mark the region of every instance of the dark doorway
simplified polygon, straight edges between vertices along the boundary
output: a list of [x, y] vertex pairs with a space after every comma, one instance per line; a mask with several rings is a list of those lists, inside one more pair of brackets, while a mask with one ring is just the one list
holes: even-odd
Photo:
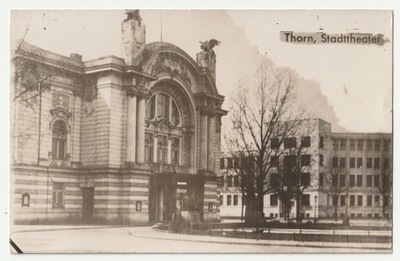
[[184, 208], [187, 210], [196, 211], [200, 214], [200, 219], [203, 220], [204, 185], [204, 178], [192, 175], [185, 175], [173, 173], [163, 173], [161, 174], [156, 174], [151, 176], [150, 179], [149, 218], [151, 222], [164, 222], [173, 220], [174, 215], [177, 215], [177, 205], [179, 205], [179, 199], [177, 196], [177, 182], [187, 182], [185, 197], [186, 195], [190, 200], [190, 205]]
[[82, 188], [83, 197], [82, 216], [83, 221], [89, 223], [91, 220], [93, 215], [94, 201], [94, 188]]

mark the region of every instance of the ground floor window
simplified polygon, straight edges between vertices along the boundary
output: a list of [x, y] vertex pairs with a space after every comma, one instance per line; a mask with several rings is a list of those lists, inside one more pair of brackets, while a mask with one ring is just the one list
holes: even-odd
[[64, 183], [54, 182], [53, 184], [52, 203], [52, 207], [55, 208], [63, 208], [64, 206], [64, 195], [65, 185]]

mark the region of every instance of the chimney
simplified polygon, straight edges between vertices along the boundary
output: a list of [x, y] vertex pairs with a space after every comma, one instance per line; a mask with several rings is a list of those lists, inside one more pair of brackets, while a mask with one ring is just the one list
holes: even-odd
[[138, 55], [145, 45], [145, 36], [146, 32], [144, 23], [142, 23], [142, 18], [140, 17], [139, 10], [126, 10], [127, 18], [122, 22], [121, 27], [121, 43], [122, 55], [127, 65], [137, 66], [137, 60]]
[[77, 53], [71, 53], [70, 56], [71, 59], [76, 61], [78, 62], [82, 62], [82, 55]]

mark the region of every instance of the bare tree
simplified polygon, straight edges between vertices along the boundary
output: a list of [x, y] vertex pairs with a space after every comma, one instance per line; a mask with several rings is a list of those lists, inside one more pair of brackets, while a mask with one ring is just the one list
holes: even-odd
[[265, 222], [263, 210], [264, 206], [264, 195], [271, 191], [267, 177], [269, 173], [275, 172], [276, 168], [272, 166], [271, 161], [274, 157], [278, 157], [283, 154], [283, 150], [279, 149], [279, 145], [276, 149], [271, 149], [271, 138], [278, 139], [278, 145], [282, 144], [285, 138], [295, 136], [300, 124], [300, 120], [303, 110], [296, 101], [295, 88], [295, 76], [293, 72], [287, 69], [277, 67], [269, 60], [264, 60], [259, 66], [253, 79], [246, 81], [241, 81], [236, 92], [233, 97], [230, 111], [233, 127], [229, 134], [225, 136], [227, 153], [242, 159], [247, 158], [247, 167], [238, 166], [234, 171], [241, 177], [242, 183], [241, 187], [246, 197], [245, 223], [251, 225], [259, 225]]
[[328, 159], [325, 171], [323, 174], [324, 183], [321, 187], [321, 190], [329, 196], [332, 197], [333, 201], [335, 221], [337, 221], [338, 214], [337, 211], [338, 207], [338, 203], [340, 196], [344, 193], [348, 194], [348, 185], [345, 181], [344, 187], [339, 181], [341, 176], [345, 177], [346, 171], [345, 167], [339, 162], [339, 158], [334, 157]]
[[374, 171], [375, 176], [377, 176], [377, 179], [376, 179], [379, 183], [377, 186], [378, 189], [383, 202], [382, 207], [382, 216], [384, 219], [386, 215], [386, 208], [389, 204], [391, 196], [392, 190], [392, 168], [390, 168], [389, 164], [389, 160], [387, 157], [378, 169], [377, 167]]

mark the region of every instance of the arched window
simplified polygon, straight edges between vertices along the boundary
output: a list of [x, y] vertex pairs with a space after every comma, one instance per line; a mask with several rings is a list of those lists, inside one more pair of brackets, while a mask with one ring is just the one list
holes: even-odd
[[65, 123], [61, 120], [58, 120], [54, 122], [52, 130], [52, 158], [55, 159], [65, 159], [66, 155], [66, 151], [67, 131], [67, 127]]
[[163, 93], [157, 93], [152, 96], [148, 101], [146, 107], [146, 116], [147, 120], [151, 120], [155, 119], [162, 120], [160, 119], [168, 120], [172, 125], [177, 126], [181, 123], [180, 116], [180, 112], [178, 107], [174, 99], [167, 94]]

